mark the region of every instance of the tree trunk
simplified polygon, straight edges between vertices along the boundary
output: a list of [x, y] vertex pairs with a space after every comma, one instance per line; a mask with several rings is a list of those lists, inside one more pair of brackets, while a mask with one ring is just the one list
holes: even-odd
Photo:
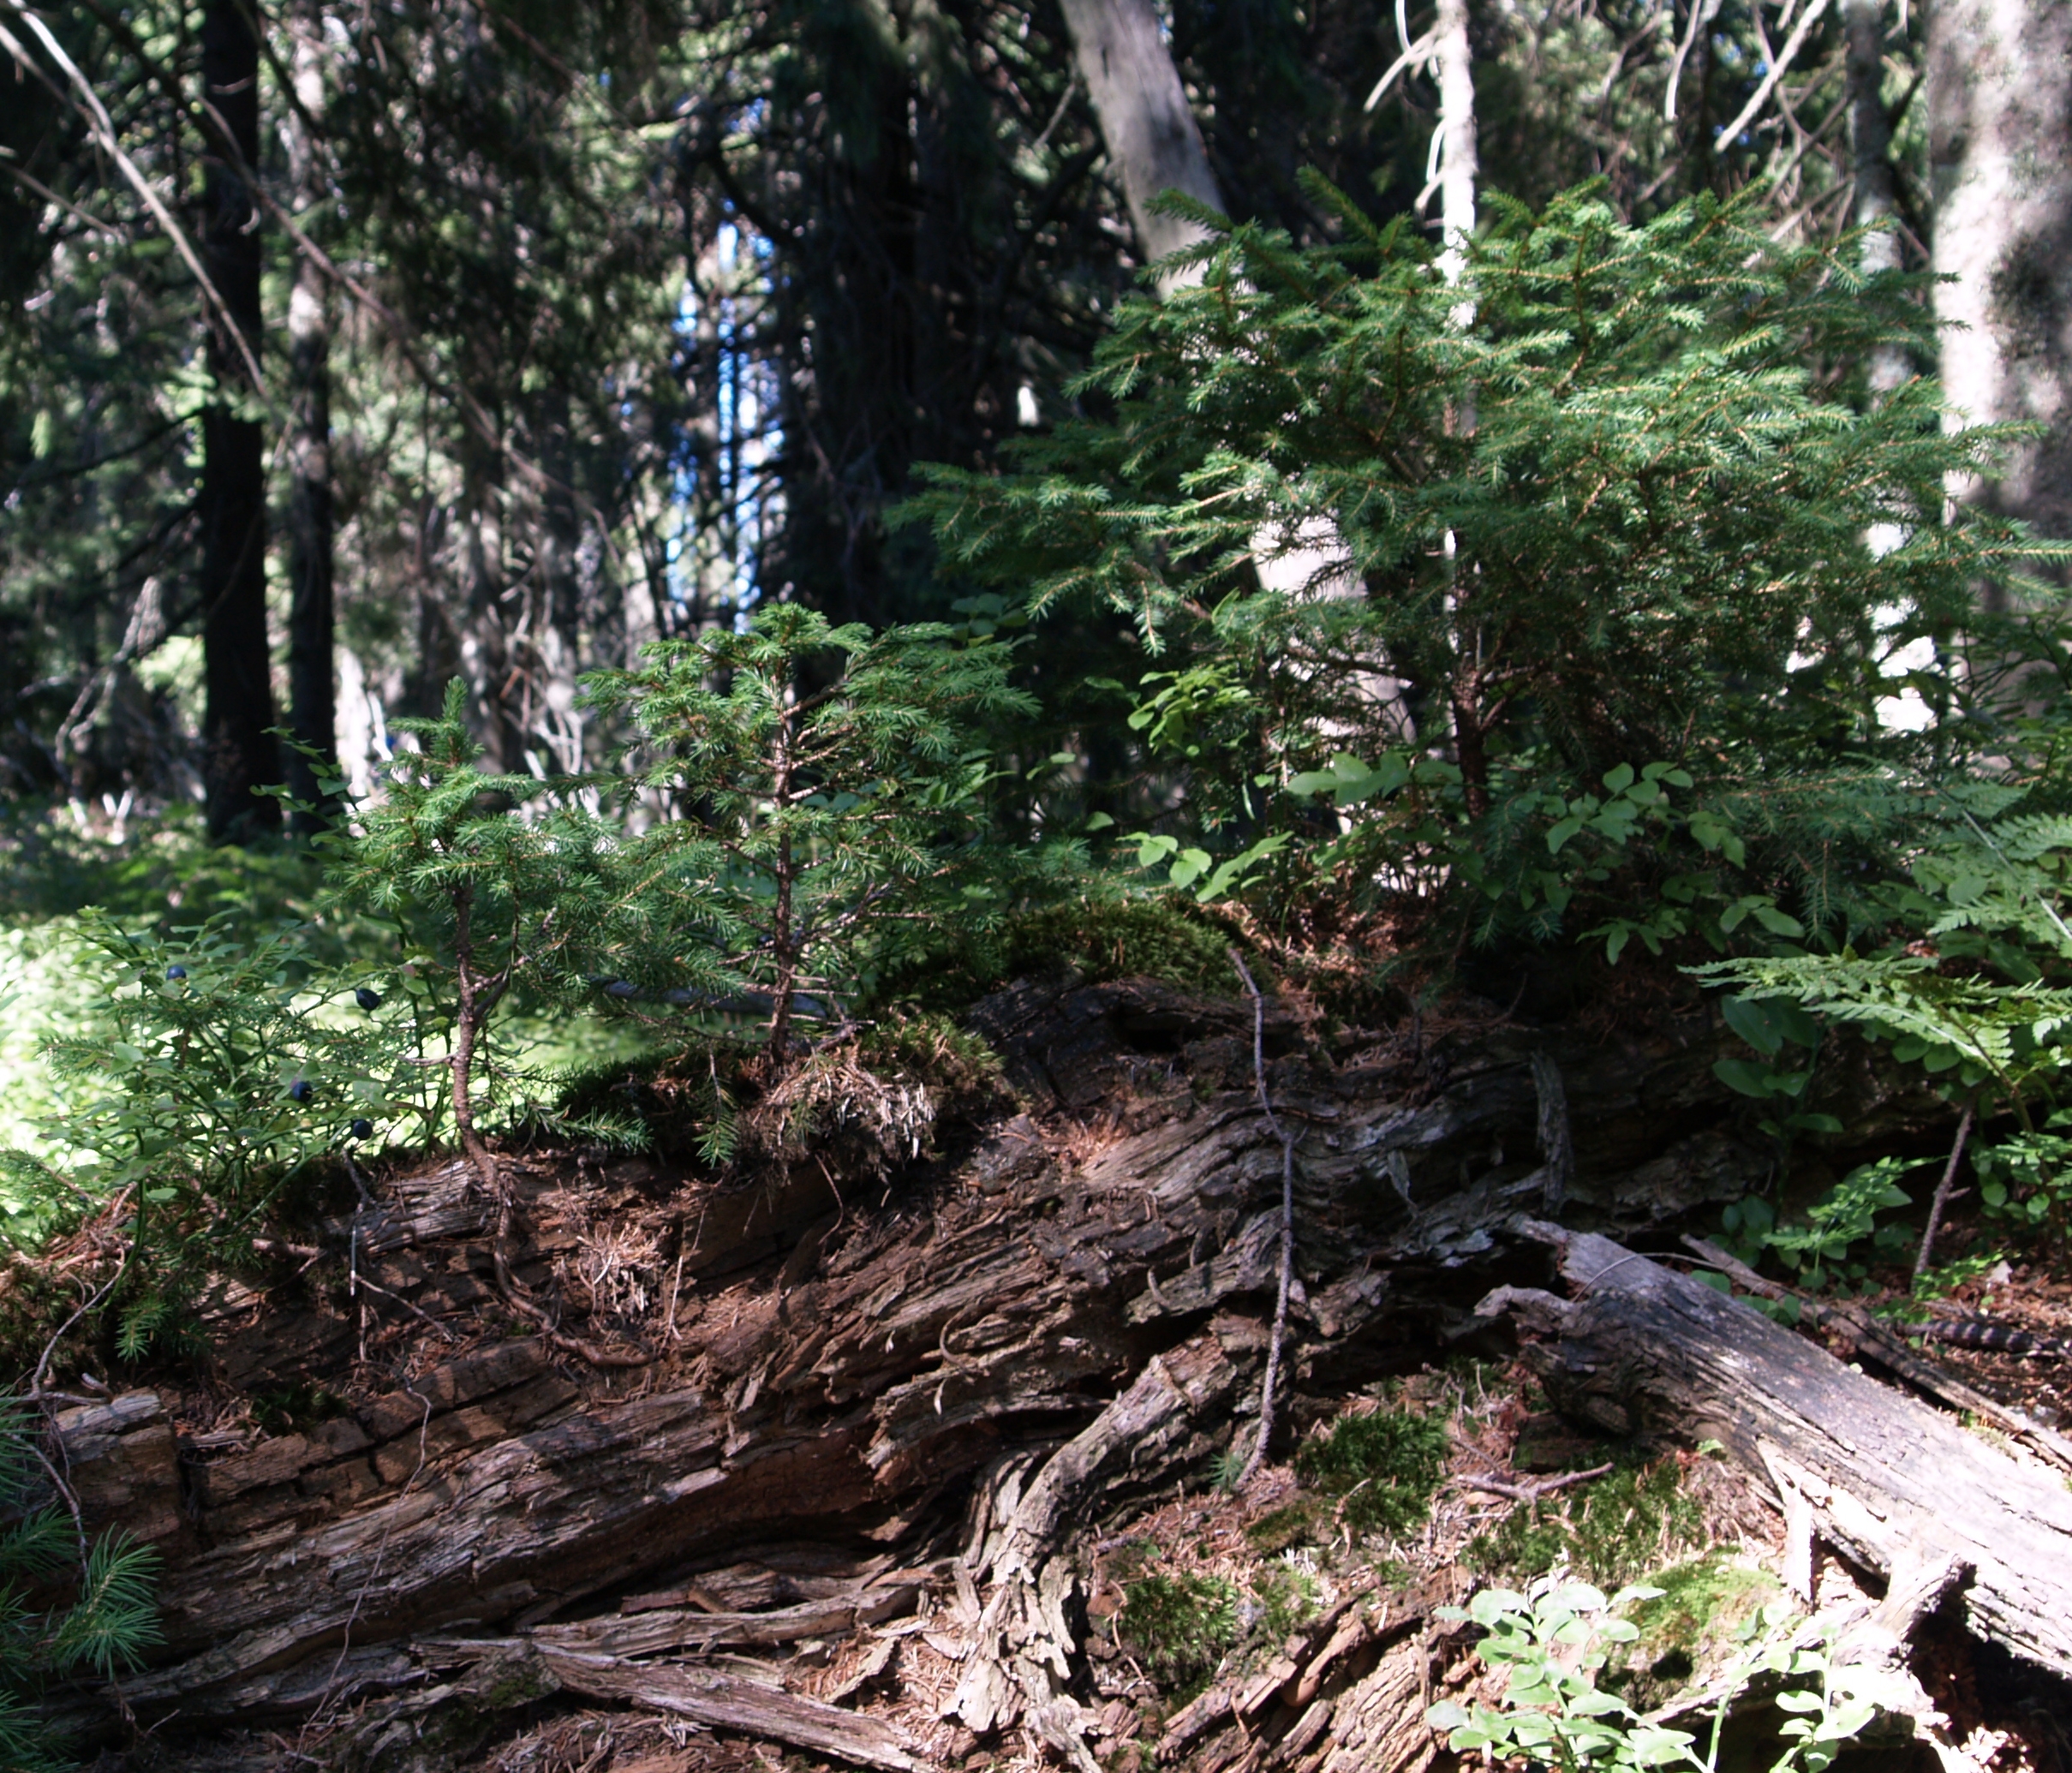
[[[545, 1295], [580, 1242], [583, 1191], [608, 1188], [617, 1233], [647, 1251], [649, 1341], [664, 1353], [631, 1397], [621, 1382], [557, 1366], [548, 1341], [449, 1341], [493, 1303], [489, 1243], [502, 1210], [465, 1158], [400, 1179], [379, 1205], [330, 1227], [304, 1302], [261, 1314], [235, 1288], [213, 1322], [218, 1375], [231, 1387], [339, 1386], [362, 1335], [430, 1336], [416, 1377], [376, 1385], [345, 1414], [234, 1446], [188, 1447], [183, 1486], [164, 1412], [140, 1400], [115, 1428], [95, 1406], [65, 1424], [83, 1502], [164, 1545], [170, 1663], [125, 1687], [134, 1704], [201, 1718], [294, 1709], [313, 1699], [345, 1634], [373, 1670], [412, 1638], [472, 1621], [509, 1635], [618, 1594], [620, 1610], [552, 1640], [602, 1654], [652, 1654], [659, 1641], [736, 1643], [805, 1621], [731, 1620], [750, 1608], [695, 1573], [704, 1558], [821, 1523], [827, 1542], [853, 1545], [855, 1604], [875, 1605], [888, 1573], [927, 1560], [946, 1519], [931, 1498], [960, 1495], [1004, 1459], [1048, 1458], [1109, 1416], [1042, 1488], [1048, 1513], [1015, 1515], [999, 1575], [1108, 1498], [1167, 1484], [1252, 1424], [1265, 1338], [1230, 1313], [1273, 1309], [1280, 1243], [1282, 1153], [1257, 1099], [1250, 1007], [1129, 985], [1018, 988], [974, 1012], [1018, 1092], [1054, 1128], [1112, 1111], [1124, 1129], [1098, 1149], [1018, 1115], [905, 1206], [845, 1213], [819, 1161], [744, 1187], [628, 1161], [600, 1179], [507, 1154], [499, 1163], [528, 1245], [511, 1256], [520, 1281]], [[1722, 1136], [1712, 1035], [1698, 1021], [1662, 1042], [1589, 1049], [1496, 1030], [1447, 1059], [1436, 1045], [1333, 1073], [1305, 1058], [1293, 1018], [1272, 1006], [1263, 1027], [1272, 1101], [1297, 1137], [1294, 1384], [1385, 1370], [1392, 1325], [1427, 1318], [1461, 1266], [1489, 1257], [1505, 1215], [1544, 1199], [1533, 1054], [1560, 1066], [1576, 1133], [1574, 1203], [1636, 1227], [1710, 1197], [1735, 1197], [1766, 1171], [1767, 1152]], [[1020, 1700], [988, 1688], [995, 1716], [1031, 1698], [1012, 1667], [1041, 1593], [970, 1616], [973, 1643], [989, 1633]]]
[[1750, 1474], [1777, 1487], [1788, 1519], [1796, 1512], [1854, 1561], [1889, 1577], [1911, 1567], [1951, 1562], [1970, 1573], [1964, 1598], [1973, 1631], [2059, 1674], [2072, 1674], [2072, 1621], [2063, 1603], [2072, 1585], [2072, 1501], [2062, 1472], [2019, 1463], [1956, 1422], [1867, 1377], [1743, 1304], [1597, 1237], [1527, 1221], [1520, 1229], [1553, 1248], [1573, 1300], [1533, 1290], [1502, 1287], [1477, 1308], [1485, 1316], [1512, 1312], [1537, 1340], [1526, 1354], [1557, 1407], [1615, 1435], [1654, 1434], [1718, 1441]]
[[[298, 745], [288, 757], [288, 781], [302, 809], [293, 815], [294, 829], [307, 836], [329, 826], [333, 810], [319, 785], [319, 772], [337, 772], [334, 674], [333, 498], [330, 451], [330, 292], [323, 272], [306, 255], [299, 260], [289, 313], [290, 426], [289, 680], [291, 732]], [[295, 208], [305, 228], [312, 224], [326, 195], [313, 130], [321, 126], [326, 98], [320, 19], [304, 18], [296, 34], [293, 68], [296, 104], [285, 125]]]
[[1940, 362], [1945, 395], [1958, 412], [1954, 425], [2039, 421], [2049, 432], [2014, 451], [2000, 479], [1953, 488], [1961, 497], [2027, 520], [2042, 537], [2072, 538], [2072, 9], [2056, 0], [1938, 0], [1929, 13], [1928, 72], [1931, 172], [1935, 208], [1934, 270], [1950, 280], [1936, 287], [1937, 315], [1944, 324]]
[[266, 450], [263, 423], [242, 408], [259, 398], [231, 326], [255, 357], [261, 345], [260, 244], [255, 209], [242, 172], [259, 164], [258, 42], [249, 10], [236, 0], [210, 0], [201, 33], [203, 89], [243, 161], [242, 170], [219, 151], [208, 154], [205, 180], [202, 252], [230, 317], [212, 314], [206, 351], [215, 392], [203, 415], [203, 467], [198, 502], [202, 536], [201, 578], [206, 699], [203, 740], [208, 831], [216, 842], [241, 842], [278, 826], [279, 804], [256, 791], [280, 779], [266, 621]]
[[[1442, 252], [1438, 264], [1449, 287], [1458, 286], [1466, 272], [1466, 245], [1472, 237], [1476, 223], [1476, 179], [1478, 169], [1472, 52], [1469, 39], [1467, 0], [1439, 0], [1432, 51], [1442, 102], [1435, 147], [1437, 157], [1436, 181], [1441, 190]], [[1454, 309], [1454, 324], [1464, 328], [1472, 321], [1472, 302], [1464, 302]]]
[[[1074, 44], [1076, 64], [1090, 93], [1113, 166], [1120, 180], [1139, 244], [1148, 261], [1155, 262], [1206, 237], [1202, 227], [1187, 218], [1155, 212], [1153, 200], [1173, 189], [1220, 212], [1225, 205], [1152, 0], [1063, 0], [1064, 15]], [[1182, 279], [1176, 275], [1161, 275], [1161, 294]]]
[[[1883, 92], [1886, 0], [1843, 0], [1854, 185], [1853, 225], [1873, 230], [1863, 241], [1859, 264], [1867, 274], [1898, 270], [1901, 264], [1900, 242], [1893, 226], [1897, 185], [1890, 154], [1890, 126]], [[1894, 346], [1881, 346], [1872, 355], [1869, 378], [1873, 397], [1883, 397], [1907, 379], [1910, 369], [1904, 352]]]

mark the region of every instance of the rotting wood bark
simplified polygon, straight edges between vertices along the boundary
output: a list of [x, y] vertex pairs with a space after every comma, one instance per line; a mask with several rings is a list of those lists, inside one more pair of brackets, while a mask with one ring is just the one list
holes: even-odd
[[1973, 1632], [2059, 1674], [2072, 1674], [2072, 1623], [2063, 1598], [2072, 1588], [2072, 1498], [2057, 1472], [2020, 1462], [1947, 1418], [1866, 1377], [1741, 1303], [1603, 1238], [1521, 1219], [1515, 1232], [1551, 1247], [1573, 1299], [1536, 1289], [1499, 1287], [1477, 1310], [1489, 1317], [1509, 1316], [1528, 1336], [1525, 1353], [1558, 1407], [1621, 1436], [1639, 1432], [1717, 1440], [1744, 1469], [1779, 1486], [1782, 1507], [1803, 1512], [1820, 1537], [1856, 1563], [1884, 1575], [1920, 1563], [1968, 1566], [1963, 1603]]
[[[178, 1436], [159, 1398], [143, 1393], [61, 1420], [81, 1495], [96, 1524], [122, 1522], [164, 1550], [167, 1658], [124, 1688], [139, 1716], [200, 1723], [290, 1720], [379, 1695], [420, 1695], [460, 1641], [617, 1658], [708, 1652], [843, 1630], [954, 1579], [943, 1537], [975, 1497], [961, 1586], [971, 1596], [958, 1706], [978, 1727], [1084, 1741], [1085, 1716], [1066, 1709], [1072, 1523], [1206, 1467], [1256, 1401], [1278, 1263], [1284, 1150], [1258, 1110], [1250, 1007], [1140, 984], [1016, 989], [974, 1012], [1029, 1103], [959, 1161], [845, 1210], [814, 1162], [737, 1189], [636, 1161], [584, 1167], [499, 1155], [523, 1225], [510, 1266], [543, 1299], [578, 1239], [563, 1208], [585, 1189], [611, 1197], [617, 1222], [651, 1236], [672, 1328], [663, 1361], [635, 1378], [587, 1372], [538, 1335], [474, 1346], [494, 1323], [497, 1213], [465, 1157], [385, 1183], [377, 1207], [329, 1227], [342, 1294], [348, 1245], [421, 1355], [343, 1415], [287, 1433]], [[1702, 1019], [1649, 1041], [1597, 1047], [1504, 1026], [1368, 1053], [1329, 1073], [1298, 1049], [1293, 1019], [1268, 1004], [1263, 1040], [1275, 1110], [1299, 1142], [1288, 1370], [1298, 1389], [1353, 1382], [1399, 1367], [1475, 1297], [1474, 1267], [1508, 1260], [1503, 1219], [1545, 1198], [1533, 1054], [1559, 1063], [1574, 1131], [1570, 1209], [1630, 1232], [1739, 1195], [1766, 1173], [1768, 1152], [1735, 1137]], [[231, 1385], [337, 1384], [353, 1365], [355, 1322], [330, 1293], [290, 1311], [227, 1285], [214, 1310], [221, 1376]], [[1399, 1654], [1378, 1637], [1331, 1657], [1331, 1687], [1295, 1705], [1302, 1669], [1254, 1734], [1298, 1740], [1319, 1770], [1345, 1748], [1351, 1692]], [[847, 1574], [809, 1592], [729, 1587], [720, 1569], [750, 1545], [805, 1535], [845, 1549]], [[421, 1334], [421, 1316], [469, 1339], [457, 1353]]]
[[1046, 1461], [1024, 1490], [1003, 1483], [986, 1504], [996, 1520], [964, 1561], [973, 1587], [990, 1579], [994, 1589], [971, 1627], [964, 1675], [950, 1704], [966, 1728], [982, 1736], [1024, 1716], [1036, 1734], [1083, 1773], [1100, 1773], [1086, 1740], [1090, 1721], [1069, 1692], [1075, 1640], [1066, 1615], [1075, 1574], [1060, 1556], [1072, 1509], [1112, 1462], [1158, 1469], [1179, 1433], [1227, 1391], [1235, 1375], [1212, 1336], [1150, 1361], [1135, 1382], [1078, 1435]]
[[1823, 1300], [1797, 1292], [1758, 1275], [1706, 1239], [1687, 1235], [1681, 1241], [1745, 1292], [1775, 1300], [1792, 1299], [1800, 1319], [1841, 1340], [1856, 1354], [1878, 1364], [1926, 1396], [1956, 1411], [1972, 1412], [1986, 1424], [2017, 1441], [2028, 1451], [2064, 1472], [2072, 1473], [2072, 1444], [2051, 1429], [2015, 1413], [1910, 1348], [1900, 1338], [1858, 1305], [1842, 1300]]

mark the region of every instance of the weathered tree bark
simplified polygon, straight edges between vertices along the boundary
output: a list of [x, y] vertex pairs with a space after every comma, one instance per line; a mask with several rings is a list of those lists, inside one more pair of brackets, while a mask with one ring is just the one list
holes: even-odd
[[216, 389], [203, 415], [203, 466], [198, 502], [202, 541], [200, 577], [206, 698], [203, 747], [208, 831], [215, 841], [242, 841], [278, 825], [279, 804], [256, 791], [279, 780], [266, 607], [266, 501], [264, 427], [244, 406], [260, 397], [239, 343], [257, 357], [262, 336], [259, 218], [242, 173], [260, 164], [258, 43], [251, 10], [237, 0], [210, 0], [201, 32], [203, 91], [243, 163], [241, 169], [218, 150], [207, 153], [201, 245], [204, 259], [228, 314], [211, 313], [207, 358]]
[[[330, 445], [330, 291], [327, 279], [312, 256], [301, 254], [289, 309], [290, 432], [289, 439], [290, 607], [288, 644], [290, 730], [301, 749], [289, 751], [286, 778], [301, 809], [293, 815], [293, 828], [307, 836], [331, 822], [318, 773], [337, 769], [334, 663], [333, 496]], [[300, 18], [292, 61], [295, 104], [284, 125], [295, 208], [304, 226], [310, 225], [326, 195], [315, 132], [322, 125], [326, 103], [321, 18]]]
[[2072, 538], [2072, 9], [2054, 0], [1938, 0], [1929, 14], [1927, 88], [1934, 215], [1934, 270], [1951, 280], [1936, 287], [1944, 391], [1964, 424], [2038, 421], [2047, 434], [2015, 450], [1999, 481], [1955, 489], [1961, 497], [2027, 520], [2045, 538]]
[[[630, 1161], [600, 1174], [501, 1159], [530, 1241], [512, 1266], [545, 1298], [610, 1197], [612, 1225], [642, 1240], [656, 1364], [636, 1376], [564, 1365], [542, 1338], [494, 1341], [493, 1214], [464, 1158], [395, 1181], [377, 1207], [330, 1227], [313, 1301], [272, 1310], [233, 1287], [216, 1309], [218, 1379], [236, 1388], [344, 1382], [404, 1332], [438, 1364], [358, 1392], [351, 1411], [290, 1433], [181, 1439], [149, 1393], [81, 1411], [63, 1425], [84, 1503], [162, 1546], [168, 1661], [125, 1687], [139, 1714], [199, 1720], [276, 1716], [424, 1678], [416, 1644], [463, 1629], [617, 1657], [784, 1633], [799, 1620], [740, 1618], [781, 1600], [879, 1609], [942, 1553], [970, 1489], [995, 1496], [1018, 1457], [1020, 1489], [972, 1542], [971, 1667], [994, 1667], [958, 1704], [1048, 1733], [1075, 1725], [1040, 1685], [1057, 1617], [1058, 1531], [1207, 1463], [1254, 1412], [1278, 1263], [1282, 1155], [1253, 1091], [1250, 1010], [1146, 986], [1018, 989], [975, 1013], [1024, 1098], [1049, 1120], [1010, 1119], [966, 1161], [875, 1207], [838, 1201], [819, 1165], [734, 1189]], [[1571, 1209], [1632, 1228], [1745, 1191], [1768, 1161], [1725, 1128], [1709, 1026], [1696, 1017], [1672, 1039], [1591, 1048], [1496, 1028], [1467, 1044], [1399, 1043], [1338, 1070], [1318, 1069], [1279, 1011], [1266, 1018], [1269, 1089], [1298, 1144], [1294, 1384], [1361, 1383], [1475, 1296], [1457, 1271], [1497, 1254], [1503, 1217], [1544, 1199], [1533, 1054], [1560, 1065], [1576, 1135]], [[834, 1588], [779, 1597], [725, 1574], [744, 1545], [803, 1531], [851, 1549]], [[1074, 1116], [1123, 1117], [1091, 1155]]]
[[[1076, 64], [1089, 92], [1114, 168], [1121, 182], [1135, 232], [1147, 260], [1154, 262], [1203, 240], [1205, 231], [1191, 219], [1156, 212], [1153, 201], [1167, 190], [1175, 190], [1221, 213], [1225, 205], [1152, 0], [1063, 0], [1063, 13], [1074, 44]], [[1180, 281], [1176, 275], [1161, 278], [1161, 292]]]
[[1717, 1439], [1747, 1471], [1776, 1486], [1788, 1514], [1797, 1511], [1849, 1559], [1883, 1575], [1954, 1563], [1971, 1571], [1963, 1602], [1973, 1632], [2061, 1674], [2072, 1674], [2072, 1627], [2063, 1598], [2072, 1588], [2072, 1500], [2059, 1472], [2020, 1463], [1950, 1419], [1865, 1376], [1741, 1303], [1598, 1237], [1525, 1220], [1518, 1229], [1553, 1248], [1573, 1299], [1532, 1289], [1498, 1288], [1477, 1310], [1484, 1316], [1510, 1314], [1532, 1337], [1526, 1353], [1557, 1406], [1615, 1434], [1652, 1433]]

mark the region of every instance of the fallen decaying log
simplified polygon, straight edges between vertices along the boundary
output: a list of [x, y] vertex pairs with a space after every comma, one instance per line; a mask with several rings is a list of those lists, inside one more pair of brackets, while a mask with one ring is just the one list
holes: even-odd
[[2072, 1675], [2072, 1497], [2058, 1472], [2015, 1460], [1952, 1420], [1866, 1376], [1738, 1301], [1596, 1235], [1524, 1220], [1518, 1229], [1552, 1247], [1573, 1298], [1536, 1289], [1498, 1288], [1478, 1309], [1486, 1316], [1507, 1315], [1531, 1335], [1526, 1357], [1558, 1407], [1616, 1435], [1657, 1432], [1717, 1440], [1745, 1469], [1772, 1483], [1800, 1528], [1795, 1559], [1810, 1557], [1809, 1531], [1879, 1576], [1949, 1567], [1967, 1572], [1962, 1600], [1974, 1632], [2049, 1669]]
[[[59, 1424], [82, 1504], [94, 1522], [122, 1522], [164, 1550], [167, 1656], [123, 1689], [135, 1716], [196, 1725], [305, 1721], [372, 1706], [357, 1741], [369, 1765], [439, 1709], [493, 1694], [562, 1692], [623, 1703], [895, 1773], [935, 1758], [911, 1730], [772, 1682], [735, 1651], [897, 1627], [930, 1596], [929, 1639], [957, 1665], [940, 1710], [971, 1741], [1018, 1730], [1088, 1773], [1107, 1721], [1085, 1702], [1076, 1531], [1208, 1461], [1253, 1412], [1276, 1274], [1281, 1155], [1251, 1089], [1249, 1011], [1140, 985], [1010, 993], [978, 1016], [1031, 1112], [1001, 1124], [967, 1157], [859, 1204], [809, 1163], [779, 1181], [732, 1191], [650, 1166], [510, 1166], [532, 1234], [518, 1272], [540, 1288], [600, 1216], [641, 1232], [655, 1364], [632, 1376], [582, 1372], [532, 1337], [484, 1341], [487, 1209], [463, 1164], [398, 1179], [355, 1233], [374, 1302], [327, 1292], [291, 1311], [247, 1299], [220, 1339], [234, 1382], [352, 1377], [351, 1410], [290, 1434], [183, 1435], [172, 1401], [143, 1392], [70, 1412]], [[1299, 1143], [1295, 1384], [1315, 1391], [1390, 1371], [1478, 1296], [1475, 1272], [1517, 1260], [1505, 1223], [1548, 1198], [1546, 1075], [1556, 1069], [1573, 1131], [1565, 1209], [1631, 1233], [1738, 1196], [1765, 1173], [1767, 1152], [1737, 1138], [1710, 1077], [1711, 1034], [1697, 1021], [1651, 1042], [1588, 1048], [1496, 1026], [1458, 1048], [1381, 1047], [1327, 1072], [1300, 1055], [1290, 1020], [1269, 1020], [1273, 1099]], [[1620, 1355], [1615, 1304], [1657, 1302], [1653, 1266], [1606, 1245], [1577, 1304], [1511, 1292], [1565, 1405], [1603, 1424], [1717, 1438], [1800, 1489], [1835, 1542], [1881, 1569], [1911, 1541], [1892, 1508], [1874, 1532], [1849, 1507], [1859, 1478], [1791, 1428], [1825, 1391], [1791, 1364], [1818, 1352], [1708, 1290], [1681, 1310], [1716, 1336], [1714, 1356]], [[1161, 1752], [1183, 1758], [1227, 1728], [1235, 1746], [1202, 1763], [1382, 1773], [1428, 1761], [1426, 1617], [1448, 1594], [1334, 1615], [1246, 1687], [1167, 1722]], [[2013, 1577], [2072, 1513], [2062, 1491], [2002, 1565], [1976, 1547], [1972, 1607], [1984, 1631], [2057, 1669], [2072, 1642]], [[1778, 1360], [1773, 1424], [1743, 1399], [1715, 1423], [1745, 1333]], [[409, 1333], [408, 1357], [355, 1358], [382, 1313]], [[811, 1572], [769, 1549], [803, 1540], [826, 1552]], [[1603, 1354], [1559, 1359], [1575, 1336]]]

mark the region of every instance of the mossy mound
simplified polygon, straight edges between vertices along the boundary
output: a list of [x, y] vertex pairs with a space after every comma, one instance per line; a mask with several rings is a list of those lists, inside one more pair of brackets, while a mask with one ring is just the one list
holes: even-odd
[[1444, 1424], [1409, 1412], [1378, 1411], [1341, 1418], [1328, 1435], [1305, 1443], [1296, 1454], [1298, 1478], [1325, 1495], [1338, 1498], [1337, 1518], [1354, 1534], [1379, 1531], [1399, 1536], [1424, 1521], [1442, 1478], [1449, 1442]]

